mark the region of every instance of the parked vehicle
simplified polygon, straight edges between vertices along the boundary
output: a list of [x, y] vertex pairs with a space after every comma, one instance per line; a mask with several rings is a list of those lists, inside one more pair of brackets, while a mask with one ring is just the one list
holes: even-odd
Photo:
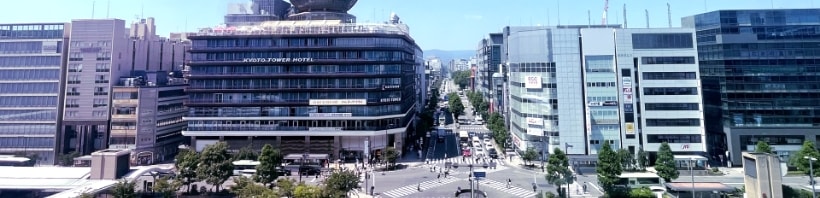
[[299, 173], [302, 175], [317, 175], [321, 173], [321, 171], [319, 168], [315, 167], [308, 166], [304, 166], [299, 168]]

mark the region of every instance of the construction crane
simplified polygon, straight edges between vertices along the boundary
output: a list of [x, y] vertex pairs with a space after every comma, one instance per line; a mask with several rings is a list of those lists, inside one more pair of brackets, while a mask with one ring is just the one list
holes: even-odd
[[605, 0], [605, 5], [603, 11], [601, 22], [601, 25], [607, 25], [607, 15], [609, 0]]

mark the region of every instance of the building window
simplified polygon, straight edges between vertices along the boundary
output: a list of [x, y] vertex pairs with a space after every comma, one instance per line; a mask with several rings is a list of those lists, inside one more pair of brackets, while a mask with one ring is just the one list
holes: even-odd
[[69, 61], [82, 61], [83, 59], [82, 53], [78, 52], [73, 52], [69, 54]]
[[647, 33], [645, 34], [632, 34], [632, 39], [633, 49], [693, 49], [693, 38], [692, 33]]
[[683, 118], [685, 119], [646, 119], [646, 126], [655, 127], [678, 127], [683, 126], [687, 127], [694, 126], [700, 126], [700, 120], [698, 119], [689, 119]]
[[645, 95], [698, 95], [698, 92], [696, 87], [648, 87], [643, 90]]
[[78, 100], [79, 99], [68, 99], [67, 98], [65, 107], [68, 108], [77, 108], [79, 107]]
[[109, 72], [110, 70], [110, 64], [108, 63], [97, 63], [96, 66], [96, 72]]
[[93, 102], [94, 102], [93, 107], [104, 107], [108, 105], [107, 102], [108, 104], [108, 99], [105, 99], [95, 98]]
[[68, 75], [67, 84], [79, 84], [81, 83], [80, 79], [80, 75], [72, 74], [73, 75]]
[[700, 135], [694, 134], [676, 134], [678, 135], [670, 134], [658, 135], [648, 134], [647, 137], [647, 142], [650, 143], [664, 143], [662, 142], [670, 143], [701, 143], [702, 139]]
[[641, 60], [642, 64], [695, 64], [695, 57], [642, 57]]
[[138, 93], [136, 92], [115, 92], [113, 96], [113, 99], [117, 100], [120, 99], [138, 99]]
[[108, 51], [98, 52], [96, 60], [100, 61], [109, 60], [111, 59], [111, 52]]
[[106, 111], [102, 110], [104, 111], [93, 111], [92, 114], [93, 117], [106, 117], [108, 116]]
[[76, 117], [78, 112], [79, 111], [66, 111], [66, 112], [65, 116], [68, 117]]
[[108, 95], [108, 92], [106, 88], [104, 87], [95, 87], [95, 90], [94, 95]]
[[109, 83], [109, 81], [107, 75], [96, 75], [95, 79], [95, 83]]
[[66, 92], [66, 95], [71, 96], [79, 96], [80, 94], [77, 87], [69, 87]]
[[643, 72], [642, 75], [643, 76], [643, 80], [690, 80], [697, 79], [697, 77], [696, 72]]
[[74, 63], [75, 64], [69, 64], [68, 71], [69, 72], [82, 72], [82, 64], [78, 64]]
[[699, 104], [697, 103], [646, 103], [645, 105], [645, 109], [648, 110], [664, 111], [667, 110], [699, 110]]

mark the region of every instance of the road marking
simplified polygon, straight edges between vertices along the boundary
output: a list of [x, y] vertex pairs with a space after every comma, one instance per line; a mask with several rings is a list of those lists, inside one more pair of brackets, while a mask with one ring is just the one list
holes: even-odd
[[500, 191], [506, 193], [513, 195], [513, 197], [533, 197], [538, 193], [536, 193], [531, 190], [525, 189], [520, 187], [512, 186], [508, 188], [506, 183], [493, 180], [485, 179], [481, 180], [479, 180], [479, 185], [478, 189], [482, 189], [480, 188], [483, 187], [487, 186]]
[[413, 184], [387, 191], [380, 194], [389, 197], [395, 197], [393, 198], [404, 197], [416, 193], [420, 192], [419, 187], [421, 188], [421, 192], [427, 190], [441, 186], [457, 181], [462, 180], [467, 180], [463, 178], [447, 177], [449, 178], [436, 179], [425, 181], [418, 184]]

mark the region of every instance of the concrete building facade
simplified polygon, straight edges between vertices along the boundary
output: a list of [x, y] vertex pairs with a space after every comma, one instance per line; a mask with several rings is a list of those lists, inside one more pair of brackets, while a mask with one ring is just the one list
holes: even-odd
[[0, 24], [0, 153], [7, 154], [14, 154], [23, 153], [27, 156], [35, 157], [38, 163], [47, 164], [53, 163], [55, 158], [58, 139], [57, 130], [60, 123], [63, 96], [61, 86], [65, 63], [64, 54], [67, 50], [67, 40], [70, 25], [65, 23], [32, 23], [30, 24]]

